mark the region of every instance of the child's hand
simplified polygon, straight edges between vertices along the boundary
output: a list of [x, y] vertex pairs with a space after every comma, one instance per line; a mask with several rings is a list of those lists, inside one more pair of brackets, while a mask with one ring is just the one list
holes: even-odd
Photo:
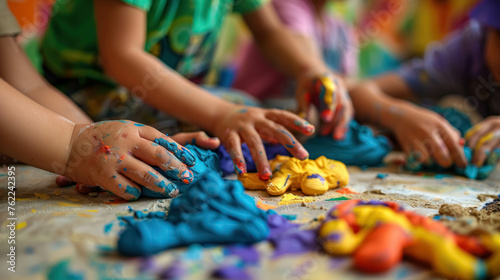
[[220, 144], [220, 140], [216, 137], [212, 138], [210, 138], [205, 132], [201, 131], [199, 132], [183, 133], [179, 133], [171, 136], [172, 139], [178, 143], [186, 145], [189, 144], [195, 145], [201, 148], [208, 149], [214, 149], [218, 148]]
[[296, 97], [298, 104], [298, 111], [300, 116], [307, 117], [311, 103], [316, 106], [320, 114], [321, 119], [324, 123], [321, 129], [321, 134], [326, 135], [332, 132], [332, 137], [337, 140], [342, 139], [347, 131], [354, 112], [352, 103], [348, 94], [347, 89], [342, 78], [337, 76], [332, 73], [322, 76], [304, 76], [299, 79], [297, 88]]
[[465, 137], [468, 145], [473, 151], [473, 158], [472, 163], [478, 166], [482, 166], [488, 155], [492, 153], [495, 149], [500, 148], [500, 116], [490, 116], [479, 123], [472, 128], [466, 133]]
[[308, 157], [308, 153], [300, 143], [286, 128], [291, 128], [300, 132], [306, 135], [310, 135], [314, 133], [314, 126], [292, 113], [282, 110], [270, 109], [272, 110], [250, 107], [237, 107], [230, 111], [224, 112], [215, 129], [215, 135], [219, 137], [229, 153], [239, 174], [246, 173], [246, 166], [241, 149], [241, 142], [247, 143], [258, 170], [259, 176], [262, 180], [268, 180], [272, 175], [268, 160], [263, 146], [262, 139], [283, 144], [291, 154], [300, 159], [304, 159]]
[[453, 127], [448, 121], [436, 113], [429, 110], [412, 106], [408, 106], [399, 110], [402, 112], [399, 118], [395, 120], [392, 128], [404, 152], [408, 155], [412, 155], [418, 162], [423, 163], [433, 159], [440, 165], [444, 167], [449, 167], [454, 163], [459, 167], [464, 168], [467, 163], [461, 142], [460, 132]]
[[[99, 186], [127, 200], [134, 200], [139, 198], [141, 192], [139, 184], [153, 191], [175, 197], [178, 193], [177, 187], [150, 166], [158, 166], [168, 174], [185, 183], [190, 183], [193, 179], [193, 174], [186, 165], [191, 166], [195, 164], [195, 158], [189, 151], [155, 129], [141, 124], [127, 121], [110, 121], [87, 125], [76, 125], [72, 138], [69, 159], [63, 174], [73, 181], [92, 186]], [[155, 143], [155, 139], [159, 139], [162, 146]]]

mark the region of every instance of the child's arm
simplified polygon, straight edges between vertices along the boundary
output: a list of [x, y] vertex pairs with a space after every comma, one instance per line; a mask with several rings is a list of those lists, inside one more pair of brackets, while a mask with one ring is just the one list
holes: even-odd
[[322, 134], [326, 134], [332, 132], [335, 139], [339, 139], [343, 138], [353, 114], [352, 104], [350, 100], [342, 77], [335, 74], [331, 73], [319, 55], [311, 54], [307, 44], [301, 44], [280, 21], [269, 2], [261, 8], [244, 16], [245, 21], [251, 30], [257, 44], [267, 58], [280, 70], [284, 73], [298, 80], [297, 98], [300, 112], [307, 111], [304, 94], [314, 89], [312, 81], [316, 78], [323, 76], [327, 74], [336, 87], [334, 93], [334, 102], [329, 105], [330, 109], [334, 114], [334, 118], [327, 117], [323, 119], [327, 124], [322, 129]]
[[[194, 176], [185, 165], [194, 165], [194, 157], [186, 150], [153, 128], [128, 121], [119, 121], [103, 122], [89, 125], [75, 124], [19, 93], [0, 78], [0, 139], [0, 152], [42, 169], [67, 176], [71, 180], [93, 186], [100, 186], [126, 199], [137, 199], [141, 193], [138, 183], [154, 191], [175, 196], [178, 188], [148, 165], [158, 166], [184, 182], [190, 182]], [[157, 138], [164, 138], [170, 145], [164, 148], [152, 142]]]
[[230, 153], [236, 166], [244, 173], [246, 169], [240, 146], [242, 141], [246, 142], [250, 148], [260, 174], [265, 178], [271, 174], [270, 168], [263, 146], [261, 138], [276, 140], [286, 146], [293, 155], [299, 158], [306, 158], [308, 154], [300, 143], [289, 133], [285, 127], [296, 129], [306, 134], [314, 133], [314, 128], [302, 119], [288, 112], [277, 110], [266, 110], [258, 108], [245, 108], [231, 104], [208, 93], [167, 67], [158, 59], [144, 50], [146, 23], [146, 16], [145, 12], [116, 0], [94, 1], [100, 56], [104, 68], [107, 74], [120, 84], [126, 86], [132, 93], [141, 98], [147, 103], [161, 110], [186, 121], [194, 123], [220, 138]]
[[82, 110], [67, 97], [63, 94], [59, 92], [47, 83], [40, 75], [31, 63], [17, 43], [14, 37], [8, 36], [0, 37], [0, 78], [1, 78], [19, 91], [38, 103], [54, 112], [59, 114], [76, 123], [91, 123], [92, 121]]
[[387, 74], [374, 80], [361, 83], [350, 92], [356, 111], [356, 118], [377, 124], [392, 130], [406, 154], [419, 153], [419, 162], [425, 162], [432, 157], [442, 166], [449, 167], [453, 162], [460, 167], [465, 167], [466, 161], [460, 141], [460, 133], [443, 118], [436, 113], [398, 98], [415, 99], [411, 90], [399, 76], [394, 74]]

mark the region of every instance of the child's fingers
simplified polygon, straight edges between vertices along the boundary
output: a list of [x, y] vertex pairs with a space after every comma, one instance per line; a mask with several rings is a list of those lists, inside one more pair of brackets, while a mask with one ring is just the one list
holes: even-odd
[[180, 160], [184, 163], [189, 166], [194, 166], [196, 158], [194, 156], [189, 150], [175, 142], [174, 140], [151, 127], [147, 126], [143, 126], [139, 128], [140, 136], [145, 139], [156, 143], [162, 146], [174, 155]]
[[353, 114], [353, 110], [351, 104], [347, 103], [340, 103], [336, 113], [339, 116], [337, 124], [334, 130], [333, 137], [336, 140], [340, 140], [344, 138], [349, 128], [349, 124], [352, 119]]
[[478, 124], [468, 131], [467, 132], [465, 138], [467, 142], [467, 145], [473, 150], [475, 149], [478, 144], [479, 140], [487, 134], [490, 130], [490, 125], [486, 124]]
[[179, 133], [171, 136], [172, 139], [178, 143], [185, 143], [185, 145], [189, 144], [196, 145], [202, 148], [207, 149], [216, 149], [220, 144], [220, 140], [216, 137], [210, 138], [205, 132], [201, 131], [197, 132], [187, 133]]
[[[142, 139], [137, 145], [135, 150], [133, 151], [133, 155], [144, 162], [150, 165], [157, 166], [166, 172], [167, 176], [171, 178], [176, 178], [183, 182], [191, 183], [193, 179], [192, 174], [188, 167], [177, 158], [169, 152], [163, 147], [154, 142], [149, 142], [148, 140]], [[119, 158], [122, 160], [133, 160], [133, 158], [129, 156], [125, 156], [124, 158]], [[122, 166], [126, 166], [125, 162]]]
[[[123, 175], [134, 182], [147, 188], [154, 192], [173, 197], [177, 196], [179, 192], [177, 187], [159, 173], [149, 166], [138, 160], [130, 157], [125, 160], [123, 166], [127, 166], [118, 171]], [[193, 179], [193, 175], [191, 171], [187, 171], [188, 177], [183, 180], [184, 183], [191, 183]]]
[[241, 130], [240, 133], [243, 139], [248, 146], [257, 168], [259, 175], [260, 180], [269, 180], [272, 176], [272, 174], [264, 147], [262, 143], [260, 135], [257, 133], [253, 127], [249, 127]]
[[492, 154], [496, 148], [500, 147], [500, 139], [498, 138], [490, 138], [492, 139], [486, 141], [478, 148], [474, 150], [473, 156], [472, 163], [478, 166], [482, 166], [490, 154]]
[[225, 147], [229, 154], [232, 159], [235, 169], [239, 174], [243, 174], [247, 172], [245, 160], [242, 152], [241, 145], [241, 141], [239, 136], [236, 132], [232, 131], [227, 131], [224, 136], [223, 140]]
[[65, 176], [61, 175], [59, 175], [56, 179], [56, 181], [55, 181], [58, 187], [64, 187], [69, 186], [74, 184], [76, 183], [70, 180], [70, 179]]
[[425, 145], [418, 141], [415, 141], [412, 146], [413, 147], [411, 151], [413, 153], [412, 156], [420, 163], [425, 163], [429, 161], [430, 159], [430, 152]]
[[97, 186], [89, 186], [85, 184], [78, 183], [75, 187], [76, 191], [81, 194], [87, 194], [91, 192], [97, 192], [101, 190], [101, 188]]
[[[275, 139], [285, 147], [291, 154], [300, 159], [304, 159], [308, 158], [309, 154], [302, 145], [286, 128], [281, 125], [269, 121], [259, 124], [259, 134], [261, 135], [272, 134], [274, 139]], [[271, 133], [263, 133], [267, 131]]]
[[336, 78], [326, 77], [322, 77], [315, 80], [314, 85], [314, 90], [318, 92], [320, 100], [318, 101], [322, 104], [320, 115], [321, 119], [326, 122], [331, 122], [334, 116], [336, 110], [339, 103], [339, 93], [341, 89], [338, 81]]
[[452, 158], [452, 160], [457, 166], [461, 168], [465, 168], [467, 164], [467, 160], [464, 152], [463, 147], [460, 143], [461, 138], [460, 137], [460, 133], [454, 128], [450, 125], [446, 125], [442, 127], [442, 138], [444, 141]]
[[129, 200], [136, 200], [140, 197], [141, 191], [139, 186], [123, 175], [118, 173], [119, 174], [113, 175], [113, 180], [108, 180], [103, 183], [101, 187], [124, 199]]
[[305, 135], [312, 135], [315, 130], [314, 126], [306, 121], [300, 117], [290, 112], [282, 110], [273, 109], [271, 110], [267, 110], [266, 114], [266, 118], [285, 127], [294, 129], [300, 132]]
[[453, 163], [451, 158], [447, 147], [441, 137], [436, 133], [432, 133], [430, 138], [428, 142], [430, 147], [429, 146], [430, 150], [432, 156], [440, 166], [445, 167], [449, 167]]

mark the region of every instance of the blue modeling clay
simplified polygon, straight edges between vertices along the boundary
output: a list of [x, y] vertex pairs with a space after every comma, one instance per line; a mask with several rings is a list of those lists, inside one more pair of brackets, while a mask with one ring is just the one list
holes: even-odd
[[[223, 177], [234, 173], [235, 171], [234, 165], [232, 160], [229, 154], [221, 144], [215, 151], [219, 157], [220, 167], [223, 173]], [[283, 155], [290, 156], [290, 154], [284, 146], [275, 144], [264, 144], [264, 148], [268, 159], [272, 159], [279, 155]], [[252, 172], [257, 172], [256, 166], [249, 149], [246, 143], [241, 145], [243, 156], [245, 160], [247, 168], [247, 172], [254, 173]]]
[[118, 242], [118, 250], [121, 254], [129, 256], [147, 256], [171, 248], [195, 243], [204, 244], [252, 243], [264, 240], [269, 234], [269, 228], [267, 224], [267, 214], [262, 210], [257, 208], [253, 198], [245, 194], [242, 184], [238, 181], [224, 181], [217, 172], [209, 170], [200, 176], [190, 187], [185, 189], [182, 195], [173, 199], [170, 205], [170, 211], [165, 219], [155, 218], [137, 221], [131, 224], [120, 234]]
[[[407, 161], [406, 168], [411, 171], [423, 171], [438, 172], [453, 171], [457, 174], [472, 179], [483, 180], [490, 176], [494, 170], [497, 162], [500, 157], [500, 149], [495, 149], [488, 157], [483, 166], [479, 167], [470, 163], [473, 158], [473, 153], [470, 147], [464, 146], [464, 153], [468, 163], [469, 163], [465, 168], [459, 168], [455, 166], [448, 168], [443, 167], [434, 162], [425, 165], [418, 162], [418, 158], [414, 155], [410, 155]], [[458, 129], [463, 137], [468, 130], [473, 127], [469, 117], [460, 111], [454, 108], [447, 108], [435, 107], [431, 109], [442, 116], [457, 129]]]
[[[179, 193], [182, 193], [188, 189], [192, 185], [196, 182], [201, 175], [208, 170], [212, 170], [220, 173], [219, 160], [217, 154], [212, 151], [203, 149], [193, 145], [188, 144], [184, 147], [189, 150], [195, 158], [193, 161], [196, 161], [193, 167], [189, 167], [193, 174], [193, 180], [190, 184], [186, 184], [176, 177], [178, 172], [176, 169], [168, 172], [174, 172], [174, 174], [169, 174], [157, 167], [154, 167], [158, 172], [175, 184], [179, 191]], [[169, 198], [169, 195], [153, 191], [144, 187], [141, 187], [141, 196], [157, 198]], [[163, 146], [164, 143], [159, 143]]]
[[349, 125], [349, 129], [346, 134], [344, 140], [340, 141], [334, 140], [331, 135], [325, 136], [317, 136], [306, 142], [304, 146], [309, 153], [311, 159], [315, 159], [323, 155], [328, 158], [339, 161], [347, 165], [368, 166], [376, 166], [382, 164], [385, 156], [392, 150], [392, 146], [386, 137], [381, 135], [377, 136], [373, 136], [373, 132], [369, 127], [358, 124], [354, 119]]

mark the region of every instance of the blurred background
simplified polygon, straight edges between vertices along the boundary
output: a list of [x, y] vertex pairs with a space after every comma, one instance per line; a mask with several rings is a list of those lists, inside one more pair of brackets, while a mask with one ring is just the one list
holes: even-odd
[[[337, 18], [341, 19], [351, 27], [358, 41], [357, 45], [349, 47], [358, 52], [357, 78], [373, 76], [395, 69], [403, 62], [408, 59], [423, 54], [428, 43], [443, 38], [449, 33], [462, 26], [468, 19], [468, 12], [478, 0], [347, 0], [345, 1], [328, 1], [328, 13]], [[231, 86], [234, 79], [238, 57], [252, 39], [241, 18], [234, 14], [226, 22], [210, 74], [205, 83], [211, 85]], [[23, 34], [18, 38], [34, 64], [40, 69], [40, 60], [38, 52], [38, 43], [49, 21], [52, 5], [55, 0], [8, 0], [9, 6], [23, 28]], [[398, 6], [396, 13], [390, 6]]]

